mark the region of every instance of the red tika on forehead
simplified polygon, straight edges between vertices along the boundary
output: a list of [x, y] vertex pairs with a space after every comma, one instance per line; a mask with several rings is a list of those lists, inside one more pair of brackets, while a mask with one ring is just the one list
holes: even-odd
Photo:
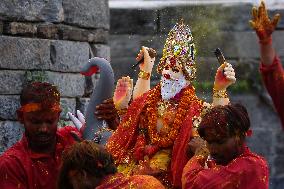
[[49, 110], [54, 112], [58, 112], [61, 111], [60, 104], [56, 103], [52, 104], [54, 105], [48, 106], [48, 107], [43, 105], [40, 103], [29, 103], [24, 105], [19, 108], [19, 111], [25, 112], [25, 113], [38, 111]]

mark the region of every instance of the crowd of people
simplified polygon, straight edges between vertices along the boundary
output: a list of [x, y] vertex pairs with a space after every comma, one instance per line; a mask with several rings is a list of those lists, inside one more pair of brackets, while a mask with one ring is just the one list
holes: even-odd
[[[267, 189], [269, 184], [269, 172], [266, 160], [262, 157], [252, 152], [246, 144], [246, 137], [251, 135], [250, 119], [246, 109], [243, 105], [230, 103], [226, 89], [236, 81], [234, 68], [225, 60], [216, 72], [214, 83], [212, 103], [203, 102], [196, 96], [194, 88], [191, 84], [195, 77], [196, 68], [195, 57], [195, 47], [192, 34], [188, 26], [181, 21], [170, 31], [163, 50], [163, 55], [158, 66], [158, 71], [162, 76], [159, 84], [150, 90], [150, 78], [155, 59], [149, 55], [149, 49], [144, 46], [138, 54], [137, 61], [143, 59], [137, 81], [134, 87], [130, 78], [126, 77], [118, 80], [113, 99], [108, 99], [98, 106], [94, 116], [106, 120], [113, 132], [105, 146], [83, 138], [84, 120], [80, 114], [79, 118], [83, 126], [79, 129], [73, 126], [66, 126], [61, 128], [57, 126], [61, 112], [60, 101], [60, 94], [56, 86], [43, 82], [34, 82], [25, 86], [21, 92], [20, 101], [21, 106], [17, 111], [18, 121], [22, 123], [25, 129], [22, 139], [3, 153], [0, 157], [0, 188], [6, 189], [95, 189], [143, 188], [148, 189], [179, 188], [188, 189], [230, 189], [234, 188], [247, 189]], [[279, 59], [272, 45], [272, 34], [276, 27], [280, 17], [276, 15], [273, 20], [269, 19], [264, 2], [257, 9], [253, 7], [251, 25], [258, 35], [261, 54], [260, 70], [265, 85], [272, 98], [284, 129], [284, 101], [282, 97], [284, 93], [284, 72]], [[77, 119], [71, 115], [72, 121]]]

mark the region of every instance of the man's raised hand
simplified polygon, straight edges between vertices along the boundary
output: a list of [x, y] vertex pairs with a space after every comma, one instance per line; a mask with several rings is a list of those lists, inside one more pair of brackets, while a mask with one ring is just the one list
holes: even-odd
[[270, 20], [270, 19], [267, 12], [264, 1], [262, 1], [259, 7], [253, 7], [252, 10], [252, 20], [249, 21], [249, 22], [251, 26], [256, 32], [258, 36], [261, 43], [269, 43], [271, 40], [271, 35], [275, 29], [280, 19], [280, 14], [276, 14], [273, 19], [274, 20]]
[[231, 64], [226, 62], [225, 63], [221, 65], [218, 69], [215, 77], [214, 88], [214, 89], [219, 90], [226, 90], [226, 88], [236, 82], [235, 72]]

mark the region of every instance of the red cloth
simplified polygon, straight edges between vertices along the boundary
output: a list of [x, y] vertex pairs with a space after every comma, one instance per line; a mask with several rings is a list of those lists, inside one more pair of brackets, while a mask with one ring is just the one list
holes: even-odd
[[145, 175], [144, 175], [124, 176], [124, 175], [120, 173], [116, 173], [116, 174], [106, 177], [100, 185], [101, 186], [96, 187], [96, 189], [117, 189], [126, 188], [145, 189], [164, 189], [164, 186], [155, 178], [151, 176]]
[[267, 65], [261, 64], [260, 69], [261, 74], [266, 88], [268, 92], [272, 98], [274, 105], [280, 117], [283, 129], [284, 129], [284, 71], [280, 61], [279, 57], [275, 56], [273, 63], [271, 65]]
[[[151, 90], [144, 94], [133, 101], [129, 107], [127, 112], [117, 129], [108, 141], [106, 146], [108, 151], [112, 154], [117, 163], [123, 163], [123, 160], [128, 159], [133, 160], [132, 152], [138, 137], [140, 116], [147, 102], [147, 97], [151, 94]], [[186, 146], [189, 142], [192, 129], [192, 118], [199, 115], [202, 107], [201, 102], [197, 99], [192, 101], [188, 108], [186, 116], [181, 125], [178, 136], [174, 142], [170, 166], [168, 172], [170, 175], [170, 180], [174, 187], [181, 187], [181, 177], [183, 168], [187, 162], [188, 158], [186, 154]], [[189, 85], [188, 88], [192, 88]]]
[[206, 170], [201, 164], [202, 158], [198, 158], [198, 156], [195, 156], [189, 160], [185, 167], [183, 171], [182, 180], [182, 188], [185, 189], [268, 189], [269, 181], [268, 167], [266, 161], [261, 157], [253, 153], [247, 148], [246, 148], [245, 152], [241, 155], [233, 160], [226, 166], [216, 165], [212, 164]]
[[68, 146], [74, 143], [74, 140], [70, 133], [71, 131], [74, 132], [80, 136], [80, 134], [76, 128], [69, 126], [67, 126], [57, 130], [57, 142], [55, 151], [54, 155], [47, 154], [43, 154], [32, 152], [29, 148], [27, 139], [24, 134], [22, 139], [10, 148], [0, 156], [0, 188], [11, 189], [52, 189], [56, 188], [57, 177], [61, 160], [62, 151]]

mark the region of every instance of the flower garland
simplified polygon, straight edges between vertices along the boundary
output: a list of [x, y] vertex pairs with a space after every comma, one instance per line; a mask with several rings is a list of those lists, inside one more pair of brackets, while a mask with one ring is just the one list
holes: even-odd
[[172, 146], [179, 132], [179, 130], [184, 119], [185, 118], [190, 106], [193, 101], [200, 101], [195, 94], [195, 89], [191, 86], [188, 87], [182, 91], [183, 94], [178, 105], [178, 106], [175, 118], [172, 126], [169, 132], [166, 137], [161, 137], [157, 131], [157, 120], [158, 116], [157, 109], [157, 105], [161, 98], [161, 92], [160, 88], [161, 88], [160, 84], [154, 88], [152, 93], [148, 96], [146, 108], [147, 109], [145, 118], [146, 124], [148, 121], [148, 133], [152, 144], [155, 144], [159, 146], [164, 148]]

